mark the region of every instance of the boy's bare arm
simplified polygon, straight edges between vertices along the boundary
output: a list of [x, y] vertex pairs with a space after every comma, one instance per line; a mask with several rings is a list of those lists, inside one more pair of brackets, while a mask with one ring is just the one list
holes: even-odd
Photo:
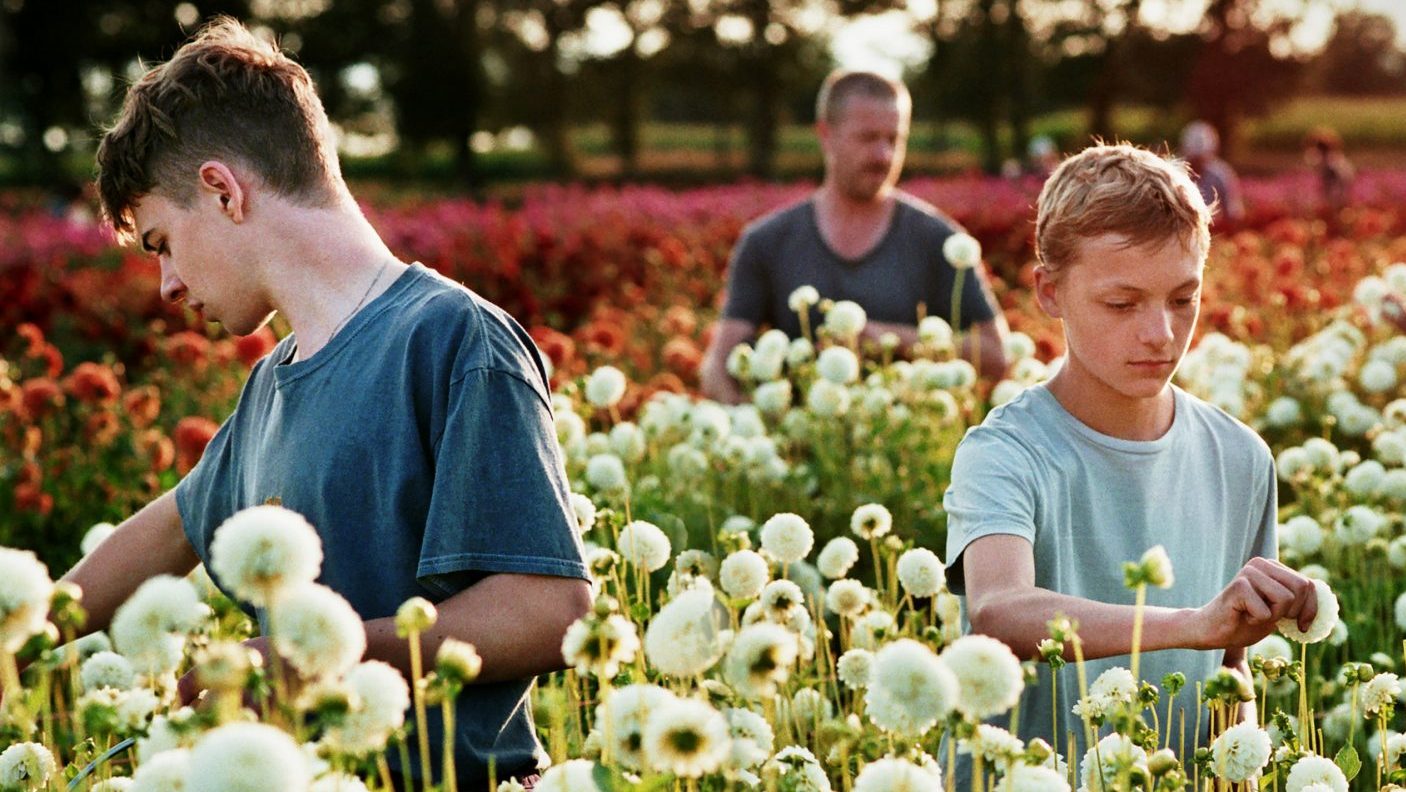
[[[592, 602], [590, 586], [584, 579], [508, 573], [491, 575], [437, 605], [438, 621], [420, 638], [428, 669], [433, 666], [433, 657], [446, 637], [472, 643], [483, 661], [479, 681], [486, 682], [528, 678], [566, 667], [560, 647], [567, 628], [590, 609]], [[366, 621], [367, 657], [388, 662], [410, 677], [410, 660], [407, 640], [397, 637], [394, 616]]]
[[[1034, 549], [1026, 539], [1011, 535], [991, 535], [972, 542], [963, 553], [969, 617], [974, 631], [1002, 640], [1024, 659], [1036, 657], [1036, 645], [1048, 635], [1048, 622], [1060, 614], [1077, 621], [1084, 658], [1091, 659], [1130, 653], [1134, 607], [1100, 602], [1035, 587]], [[1144, 610], [1141, 651], [1153, 651], [1172, 648], [1225, 649], [1251, 645], [1275, 630], [1280, 618], [1295, 618], [1306, 629], [1317, 611], [1313, 582], [1276, 561], [1257, 557], [1246, 564], [1224, 590], [1203, 607], [1178, 609], [1148, 606]]]
[[199, 560], [184, 533], [173, 490], [157, 498], [122, 524], [89, 555], [63, 576], [63, 580], [77, 584], [82, 590], [82, 604], [88, 614], [85, 632], [101, 630], [108, 626], [115, 611], [144, 581], [158, 574], [185, 575], [196, 566]]

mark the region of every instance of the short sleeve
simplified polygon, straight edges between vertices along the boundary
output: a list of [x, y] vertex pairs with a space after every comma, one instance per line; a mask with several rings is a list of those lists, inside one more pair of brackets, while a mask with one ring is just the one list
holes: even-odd
[[538, 389], [509, 371], [481, 368], [470, 370], [453, 383], [444, 428], [437, 443], [433, 489], [416, 574], [420, 584], [449, 596], [486, 574], [515, 573], [587, 578], [564, 470], [554, 432], [550, 409]]
[[205, 448], [199, 461], [176, 485], [175, 498], [184, 533], [192, 546], [203, 552], [213, 534], [214, 528], [233, 514], [233, 494], [230, 480], [231, 474], [229, 454], [230, 437], [234, 418], [227, 419]]
[[745, 231], [734, 248], [729, 266], [726, 299], [722, 314], [724, 318], [745, 320], [759, 326], [766, 321], [772, 299], [770, 282], [766, 275], [763, 246], [758, 243], [754, 232]]
[[974, 541], [987, 535], [1013, 535], [1022, 537], [1034, 544], [1036, 532], [1036, 511], [1034, 473], [1027, 454], [1003, 435], [983, 427], [973, 427], [958, 446], [951, 469], [951, 482], [944, 496], [944, 509], [947, 515], [947, 537], [946, 548], [948, 586], [956, 594], [966, 594], [961, 554]]

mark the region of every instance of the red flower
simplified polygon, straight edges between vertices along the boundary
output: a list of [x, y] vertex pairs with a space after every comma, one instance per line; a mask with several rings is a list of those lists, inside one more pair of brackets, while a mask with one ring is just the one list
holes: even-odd
[[665, 313], [661, 323], [661, 329], [665, 334], [675, 336], [693, 336], [697, 329], [698, 319], [692, 310], [684, 306], [675, 305], [669, 308]]
[[116, 375], [111, 368], [105, 365], [91, 362], [79, 363], [66, 382], [68, 392], [81, 402], [89, 404], [110, 404], [115, 403], [121, 391]]
[[690, 380], [696, 377], [701, 360], [701, 354], [693, 342], [685, 338], [673, 338], [665, 344], [661, 352], [665, 366], [678, 377], [684, 380]]
[[570, 336], [545, 326], [535, 326], [528, 332], [542, 352], [551, 362], [554, 369], [562, 369], [575, 357], [575, 343]]
[[115, 440], [120, 431], [120, 425], [115, 414], [108, 410], [101, 410], [90, 415], [87, 420], [85, 426], [86, 435], [88, 442], [99, 447], [105, 447]]
[[15, 486], [14, 491], [15, 506], [22, 511], [28, 511], [47, 516], [51, 511], [53, 506], [53, 496], [43, 492], [37, 483], [20, 483]]
[[173, 362], [198, 369], [202, 369], [208, 364], [211, 347], [210, 341], [204, 336], [192, 331], [181, 331], [167, 338], [165, 342], [165, 351], [167, 355]]
[[21, 403], [25, 414], [31, 420], [36, 420], [51, 412], [64, 403], [63, 392], [55, 381], [46, 377], [30, 379], [21, 385]]
[[180, 420], [175, 428], [174, 436], [177, 470], [182, 476], [188, 473], [200, 459], [206, 447], [219, 428], [218, 424], [206, 418], [195, 416], [190, 416]]
[[171, 439], [158, 429], [149, 429], [142, 433], [137, 439], [138, 448], [150, 458], [152, 471], [158, 473], [171, 467], [176, 462], [176, 449]]
[[17, 329], [17, 335], [26, 341], [27, 347], [25, 354], [30, 357], [42, 357], [46, 342], [42, 331], [33, 323], [26, 322], [19, 325]]
[[247, 367], [251, 368], [262, 358], [271, 352], [277, 343], [277, 338], [269, 327], [264, 326], [254, 333], [237, 338], [234, 343], [236, 356]]
[[130, 390], [124, 395], [122, 401], [123, 409], [129, 417], [133, 425], [139, 429], [150, 426], [159, 416], [161, 407], [161, 401], [159, 391], [153, 386], [142, 386]]
[[608, 320], [598, 319], [585, 326], [579, 332], [579, 336], [584, 342], [589, 351], [612, 358], [616, 357], [623, 352], [626, 341], [626, 336], [624, 331], [618, 323]]

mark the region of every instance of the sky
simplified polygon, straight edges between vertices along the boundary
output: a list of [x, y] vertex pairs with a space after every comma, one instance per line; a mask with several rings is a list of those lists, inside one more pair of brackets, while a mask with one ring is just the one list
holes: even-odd
[[[842, 67], [868, 68], [898, 76], [904, 66], [920, 64], [928, 58], [929, 46], [923, 38], [910, 32], [911, 17], [903, 11], [833, 23], [833, 52]], [[1294, 46], [1302, 51], [1311, 51], [1322, 46], [1331, 32], [1335, 9], [1358, 9], [1387, 15], [1396, 22], [1398, 44], [1406, 48], [1406, 0], [1318, 0], [1307, 4], [1309, 11], [1291, 35]], [[1185, 31], [1195, 26], [1206, 4], [1204, 0], [1144, 0], [1144, 20], [1175, 31]], [[1304, 8], [1305, 0], [1263, 0], [1263, 4], [1272, 11], [1295, 12]], [[910, 7], [920, 11], [925, 0], [911, 0]]]

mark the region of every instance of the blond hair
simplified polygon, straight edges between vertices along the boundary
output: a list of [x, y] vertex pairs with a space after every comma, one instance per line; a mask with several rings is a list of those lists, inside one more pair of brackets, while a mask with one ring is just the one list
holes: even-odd
[[838, 69], [831, 72], [824, 80], [817, 96], [816, 119], [831, 125], [839, 123], [845, 103], [852, 97], [857, 96], [896, 101], [903, 115], [911, 115], [911, 97], [906, 87], [900, 82], [874, 72]]
[[1079, 242], [1108, 234], [1122, 236], [1126, 247], [1156, 246], [1175, 238], [1186, 250], [1204, 259], [1209, 250], [1211, 209], [1206, 205], [1184, 161], [1164, 158], [1148, 150], [1122, 143], [1095, 145], [1064, 160], [1046, 182], [1039, 197], [1035, 239], [1037, 257], [1046, 270], [1056, 275], [1074, 260]]
[[309, 74], [270, 43], [259, 38], [233, 18], [219, 16], [175, 52], [170, 60], [149, 70], [130, 88], [116, 122], [103, 136], [97, 155], [97, 186], [104, 214], [123, 238], [132, 236], [131, 206], [143, 196], [158, 189], [181, 207], [189, 207], [196, 195], [196, 174], [202, 162], [212, 159], [231, 161], [250, 169], [268, 188], [303, 206], [331, 206], [337, 201], [344, 187], [327, 117]]

